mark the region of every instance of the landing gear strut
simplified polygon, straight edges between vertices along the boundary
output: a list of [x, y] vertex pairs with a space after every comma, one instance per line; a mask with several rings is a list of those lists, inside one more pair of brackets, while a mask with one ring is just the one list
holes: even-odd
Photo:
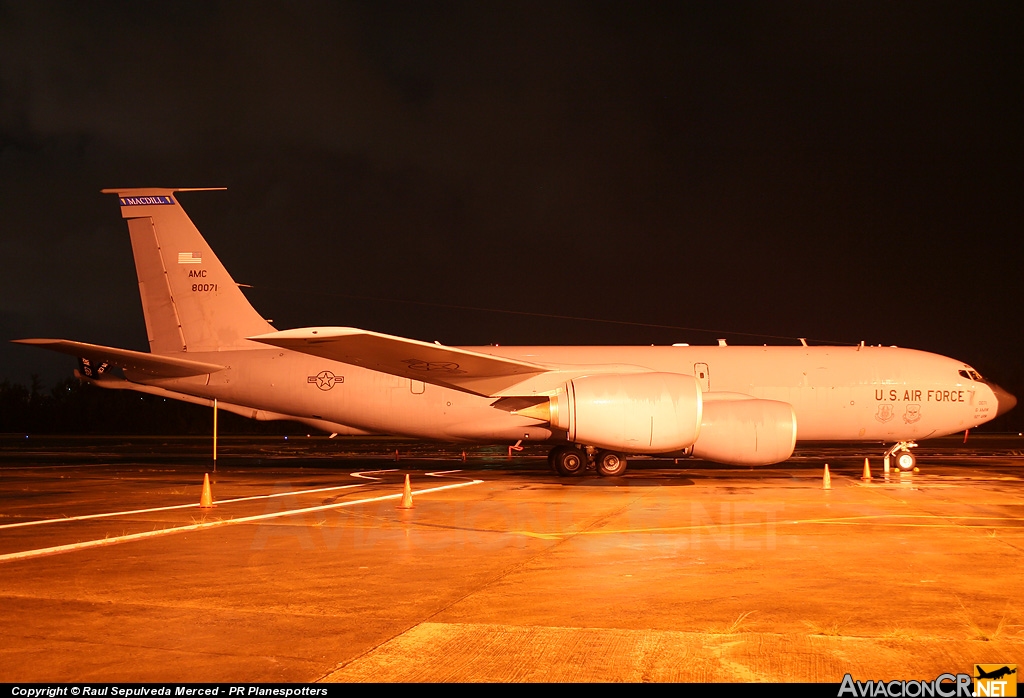
[[885, 453], [885, 459], [888, 459], [892, 456], [895, 460], [895, 464], [898, 469], [903, 472], [914, 472], [916, 465], [916, 457], [909, 450], [918, 446], [918, 444], [911, 442], [898, 442]]

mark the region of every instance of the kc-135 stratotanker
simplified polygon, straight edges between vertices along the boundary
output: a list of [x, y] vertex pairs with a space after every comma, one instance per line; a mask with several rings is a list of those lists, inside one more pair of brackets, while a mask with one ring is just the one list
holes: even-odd
[[393, 435], [452, 442], [506, 443], [541, 442], [551, 444], [550, 463], [562, 476], [582, 475], [591, 465], [604, 476], [622, 475], [631, 454], [690, 456], [719, 463], [752, 466], [779, 463], [791, 457], [797, 440], [883, 442], [901, 470], [915, 468], [914, 441], [971, 429], [1013, 408], [1017, 399], [960, 361], [923, 351], [885, 346], [710, 346], [446, 346], [349, 327], [314, 327], [276, 331], [250, 304], [178, 202], [175, 193], [194, 189], [104, 189], [117, 196], [130, 233], [149, 342], [149, 353], [57, 339], [16, 340], [79, 357], [78, 377], [102, 387], [128, 389], [221, 408], [259, 420], [294, 420], [332, 433]]

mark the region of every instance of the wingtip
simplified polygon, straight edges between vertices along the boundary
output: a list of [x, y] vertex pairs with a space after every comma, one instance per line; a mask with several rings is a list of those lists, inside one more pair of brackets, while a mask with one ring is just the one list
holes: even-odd
[[62, 341], [58, 339], [42, 338], [26, 338], [22, 339], [18, 339], [8, 340], [12, 343], [27, 345], [43, 345], [56, 343]]

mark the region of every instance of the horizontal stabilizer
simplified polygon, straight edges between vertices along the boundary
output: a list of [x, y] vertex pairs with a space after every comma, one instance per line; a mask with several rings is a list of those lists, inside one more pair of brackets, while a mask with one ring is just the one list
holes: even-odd
[[553, 370], [546, 366], [472, 351], [353, 328], [337, 327], [298, 328], [248, 338], [255, 341], [369, 369], [484, 396], [492, 396], [529, 378]]
[[59, 339], [24, 339], [11, 341], [21, 344], [36, 346], [53, 351], [87, 359], [98, 364], [106, 362], [111, 365], [141, 373], [153, 378], [176, 378], [213, 373], [222, 370], [224, 366], [167, 356]]
[[[313, 419], [259, 409], [220, 400], [217, 408], [257, 421], [271, 421], [284, 420], [298, 422], [335, 435], [358, 436], [374, 435], [375, 433], [323, 420]], [[105, 389], [129, 390], [181, 401], [206, 407], [212, 407], [215, 399], [190, 395], [158, 386], [135, 383], [121, 378], [105, 378], [98, 380], [75, 371], [76, 377]]]

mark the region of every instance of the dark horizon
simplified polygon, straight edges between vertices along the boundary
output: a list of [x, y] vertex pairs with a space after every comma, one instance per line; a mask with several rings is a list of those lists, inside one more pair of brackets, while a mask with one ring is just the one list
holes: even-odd
[[[1024, 133], [1020, 129], [1024, 11], [1017, 4], [613, 4], [311, 3], [300, 5], [201, 3], [159, 5], [0, 2], [0, 212], [3, 222], [2, 338], [55, 337], [147, 350], [129, 239], [114, 198], [98, 190], [118, 186], [228, 186], [227, 192], [183, 193], [182, 204], [258, 310], [279, 328], [343, 324], [446, 344], [550, 344], [791, 343], [808, 340], [907, 346], [958, 358], [1006, 386], [1021, 384], [1019, 315]], [[72, 373], [73, 359], [0, 341], [1, 380], [25, 383], [34, 372], [48, 385]]]

